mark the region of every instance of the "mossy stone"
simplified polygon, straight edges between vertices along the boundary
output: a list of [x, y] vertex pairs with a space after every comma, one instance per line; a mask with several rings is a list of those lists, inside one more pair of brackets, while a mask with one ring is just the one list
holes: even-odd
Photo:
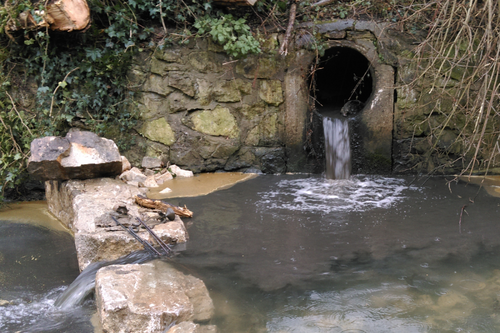
[[260, 82], [259, 97], [268, 104], [277, 106], [284, 102], [281, 81], [277, 80], [264, 80]]
[[235, 118], [231, 113], [229, 109], [219, 106], [217, 106], [213, 111], [197, 111], [192, 114], [191, 119], [193, 125], [193, 129], [199, 132], [215, 136], [222, 136], [232, 138], [238, 137], [240, 132]]
[[238, 85], [233, 79], [228, 81], [218, 81], [215, 86], [213, 90], [214, 99], [218, 102], [237, 102], [241, 101], [241, 93]]
[[165, 118], [160, 118], [152, 121], [148, 121], [144, 123], [140, 130], [140, 134], [149, 139], [157, 142], [162, 143], [168, 146], [172, 145], [176, 141], [175, 134], [171, 127], [168, 123]]

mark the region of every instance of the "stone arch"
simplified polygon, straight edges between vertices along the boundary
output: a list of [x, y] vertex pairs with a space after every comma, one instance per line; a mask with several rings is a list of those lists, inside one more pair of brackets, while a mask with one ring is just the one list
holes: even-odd
[[[393, 67], [385, 63], [377, 48], [380, 40], [388, 40], [384, 32], [386, 27], [377, 23], [348, 20], [339, 20], [334, 22], [315, 25], [316, 31], [328, 40], [326, 49], [339, 48], [351, 49], [358, 52], [369, 61], [371, 66], [370, 71], [372, 78], [372, 92], [367, 99], [364, 107], [360, 115], [359, 132], [360, 140], [355, 144], [360, 149], [357, 158], [357, 166], [353, 166], [353, 172], [358, 173], [373, 173], [386, 174], [392, 172], [392, 152], [394, 105], [394, 83], [395, 75]], [[316, 132], [309, 128], [311, 121], [310, 110], [308, 72], [315, 63], [315, 53], [301, 49], [294, 54], [288, 65], [290, 69], [284, 75], [285, 109], [285, 121], [284, 142], [288, 159], [287, 166], [287, 171], [316, 171], [316, 160], [312, 161], [305, 156], [305, 147], [311, 139], [310, 132]], [[297, 46], [306, 45], [311, 38], [298, 38]], [[313, 129], [317, 130], [317, 126], [313, 120]]]
[[382, 62], [377, 51], [375, 40], [367, 39], [365, 35], [361, 35], [365, 38], [340, 39], [328, 41], [328, 50], [354, 50], [369, 62], [371, 81], [371, 91], [369, 96], [363, 96], [365, 105], [360, 113], [359, 122], [355, 124], [353, 147], [357, 147], [353, 150], [353, 173], [368, 173], [387, 174], [392, 171], [392, 152], [394, 101], [394, 70], [392, 66], [387, 65]]

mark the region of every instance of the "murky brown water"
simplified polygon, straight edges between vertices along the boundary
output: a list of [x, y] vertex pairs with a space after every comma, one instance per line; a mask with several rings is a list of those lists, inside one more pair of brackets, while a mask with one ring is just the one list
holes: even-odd
[[[176, 257], [179, 267], [205, 280], [216, 306], [215, 322], [222, 333], [261, 332], [500, 332], [500, 200], [478, 186], [452, 183], [448, 185], [444, 178], [431, 178], [424, 182], [415, 181], [411, 178], [396, 178], [355, 176], [351, 180], [328, 181], [318, 176], [284, 175], [280, 176], [261, 176], [205, 196], [168, 199], [174, 204], [186, 205], [195, 212], [194, 218], [186, 221], [190, 237], [187, 250]], [[34, 316], [16, 317], [12, 313], [21, 309], [0, 305], [0, 328], [16, 319], [26, 328]], [[80, 332], [92, 332], [89, 320], [91, 311], [74, 315], [82, 322]], [[22, 304], [36, 314], [29, 304], [45, 303], [37, 298], [50, 299], [50, 291], [29, 294], [36, 302]], [[48, 274], [65, 261], [59, 261], [36, 268]], [[17, 267], [14, 260], [0, 272], [16, 274]], [[54, 255], [46, 245], [41, 246], [26, 253], [45, 253]], [[15, 248], [23, 248], [23, 236], [22, 232]], [[28, 258], [24, 253], [8, 255], [13, 258]], [[14, 247], [5, 236], [0, 244]], [[29, 290], [27, 285], [10, 289]], [[56, 279], [61, 287], [66, 284]], [[4, 248], [0, 247], [0, 253], [6, 253]]]
[[33, 202], [10, 203], [1, 209], [0, 210], [0, 220], [7, 221], [14, 223], [19, 223], [28, 224], [45, 228], [56, 231], [61, 231], [71, 233], [71, 230], [67, 228], [56, 218], [48, 211], [48, 207], [46, 201], [37, 201]]
[[[206, 173], [198, 174], [193, 177], [185, 178], [175, 178], [166, 182], [157, 188], [150, 188], [148, 192], [148, 197], [152, 199], [165, 199], [175, 197], [184, 197], [203, 196], [218, 190], [226, 189], [237, 183], [245, 181], [256, 177], [256, 174], [248, 174], [237, 172], [231, 172], [227, 173]], [[159, 193], [166, 188], [170, 188], [171, 192], [165, 193]]]

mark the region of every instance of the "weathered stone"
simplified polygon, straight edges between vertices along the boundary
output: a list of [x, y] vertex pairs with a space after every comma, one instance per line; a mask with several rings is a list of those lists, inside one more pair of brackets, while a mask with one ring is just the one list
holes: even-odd
[[245, 145], [252, 146], [263, 146], [276, 144], [278, 139], [278, 131], [277, 122], [278, 114], [272, 114], [263, 118], [263, 120], [249, 132], [245, 141]]
[[113, 210], [113, 207], [118, 203], [127, 207], [128, 211], [133, 215], [138, 214], [138, 208], [134, 201], [133, 197], [140, 194], [144, 195], [145, 191], [133, 186], [128, 185], [119, 180], [108, 178], [99, 178], [80, 181], [81, 180], [70, 180], [62, 182], [52, 180], [45, 182], [45, 187], [48, 207], [49, 211], [53, 214], [65, 225], [72, 230], [75, 234], [81, 231], [85, 231], [92, 232], [96, 230], [95, 220], [100, 216]]
[[180, 49], [177, 49], [169, 47], [162, 50], [161, 51], [158, 47], [154, 53], [154, 57], [161, 60], [168, 62], [182, 62], [182, 53]]
[[161, 185], [166, 181], [173, 179], [173, 178], [172, 174], [168, 171], [166, 171], [155, 175], [155, 179], [157, 183], [157, 184]]
[[153, 141], [156, 141], [164, 144], [168, 146], [172, 145], [175, 141], [175, 134], [168, 123], [164, 117], [151, 121], [145, 122], [141, 128], [140, 133], [144, 136]]
[[261, 44], [261, 48], [263, 52], [271, 52], [276, 51], [279, 45], [278, 37], [278, 33], [267, 33], [265, 39]]
[[47, 178], [52, 174], [56, 175], [59, 173], [60, 165], [60, 160], [69, 153], [71, 145], [67, 138], [57, 137], [52, 136], [33, 140], [31, 143], [31, 155], [28, 162], [28, 172], [33, 175], [42, 178], [45, 174]]
[[147, 176], [142, 173], [138, 168], [134, 167], [122, 173], [119, 178], [127, 183], [132, 182], [134, 182], [140, 185], [144, 186], [144, 182], [146, 181], [147, 177]]
[[151, 176], [147, 176], [146, 180], [144, 182], [144, 186], [149, 188], [154, 187], [159, 187], [159, 186], [156, 181], [154, 175], [149, 175]]
[[161, 168], [162, 166], [162, 162], [160, 158], [156, 157], [145, 156], [142, 161], [142, 167], [145, 168], [152, 169], [157, 168]]
[[268, 104], [276, 106], [280, 105], [284, 101], [283, 96], [283, 92], [281, 86], [281, 81], [275, 80], [262, 80], [260, 82], [259, 97]]
[[261, 168], [262, 172], [266, 173], [277, 174], [286, 173], [286, 162], [285, 153], [282, 148], [258, 148], [254, 151], [256, 156], [260, 157], [261, 164]]
[[[138, 250], [144, 250], [144, 247], [126, 231], [109, 231], [102, 228], [98, 228], [93, 232], [78, 232], [75, 236], [75, 243], [80, 270], [82, 270], [93, 262], [114, 260]], [[154, 226], [153, 230], [166, 244], [175, 244], [184, 243], [188, 240], [187, 232], [181, 219], [177, 215], [173, 221], [160, 224]], [[155, 243], [150, 234], [146, 231], [142, 231], [137, 234], [142, 238], [151, 243]], [[98, 223], [104, 219], [110, 220], [109, 213], [100, 216], [94, 220]]]
[[168, 77], [163, 77], [156, 75], [153, 74], [148, 77], [143, 86], [142, 90], [146, 92], [150, 92], [155, 93], [162, 96], [166, 96], [171, 93], [174, 89], [168, 86]]
[[188, 170], [184, 170], [182, 169], [176, 165], [171, 165], [169, 168], [170, 172], [176, 177], [185, 178], [189, 177], [193, 177], [193, 172]]
[[[212, 108], [216, 106], [215, 102], [211, 102], [210, 96], [208, 95], [204, 97], [197, 100], [189, 97], [179, 91], [176, 91], [169, 95], [167, 98], [169, 110], [170, 113], [174, 113], [182, 111], [186, 111]], [[208, 91], [204, 91], [201, 93], [209, 93]]]
[[194, 82], [191, 78], [185, 75], [171, 73], [168, 78], [168, 85], [175, 88], [180, 90], [181, 91], [185, 94], [191, 97], [194, 97], [196, 92]]
[[215, 86], [213, 91], [214, 97], [217, 102], [237, 102], [241, 100], [241, 93], [238, 84], [233, 79], [229, 81], [218, 81]]
[[175, 63], [170, 63], [154, 58], [151, 61], [151, 73], [156, 74], [162, 76], [164, 76], [171, 71], [182, 71], [187, 69], [182, 65]]
[[252, 150], [247, 147], [244, 147], [239, 150], [238, 154], [231, 156], [228, 160], [224, 167], [224, 170], [229, 171], [237, 170], [252, 167], [256, 167], [260, 164]]
[[165, 98], [155, 93], [146, 92], [141, 94], [141, 97], [139, 101], [139, 105], [140, 115], [141, 119], [149, 119], [159, 114], [162, 115], [167, 113], [170, 111], [167, 103], [165, 103]]
[[208, 80], [202, 79], [196, 79], [196, 97], [198, 102], [202, 105], [207, 105], [211, 102], [212, 94], [212, 88], [211, 84]]
[[261, 115], [266, 111], [266, 107], [265, 103], [261, 101], [260, 103], [252, 104], [244, 104], [237, 108], [235, 109], [246, 118], [251, 119], [255, 118], [260, 115]]
[[188, 59], [189, 64], [193, 68], [202, 73], [213, 72], [220, 72], [220, 66], [215, 62], [210, 53], [205, 51], [199, 52], [193, 52], [189, 54]]
[[[65, 182], [51, 181], [46, 182], [46, 194], [49, 211], [53, 214], [75, 234], [75, 243], [79, 265], [82, 270], [91, 263], [104, 260], [113, 260], [137, 250], [141, 250], [144, 247], [125, 231], [115, 231], [111, 232], [98, 226], [104, 221], [111, 221], [110, 215], [116, 205], [125, 206], [130, 217], [139, 217], [139, 207], [135, 204], [134, 197], [139, 194], [144, 195], [147, 190], [125, 184], [119, 180], [104, 178], [81, 181], [71, 180]], [[164, 241], [172, 244], [183, 243], [187, 241], [187, 233], [182, 221], [177, 215], [174, 221], [155, 225], [153, 229]], [[143, 238], [152, 241], [151, 236], [144, 230], [138, 234]]]
[[273, 78], [278, 71], [280, 67], [276, 59], [269, 57], [256, 57], [250, 56], [244, 58], [239, 61], [236, 67], [236, 72], [240, 74], [249, 79], [268, 79]]
[[207, 321], [213, 316], [214, 310], [213, 303], [203, 282], [195, 277], [184, 274], [174, 269], [171, 265], [159, 260], [144, 264], [114, 265], [105, 267], [99, 270], [96, 276], [96, 303], [104, 332], [138, 332], [149, 333], [164, 332], [167, 326], [174, 321], [179, 323], [185, 321]]
[[125, 170], [126, 171], [131, 169], [131, 165], [127, 158], [125, 156], [121, 156], [122, 164], [122, 174]]
[[236, 139], [232, 139], [228, 140], [225, 138], [215, 138], [211, 137], [205, 139], [206, 145], [198, 147], [198, 150], [201, 156], [206, 159], [212, 159], [210, 158], [221, 159], [226, 159], [239, 149], [240, 145]]
[[34, 179], [47, 180], [51, 180], [84, 179], [120, 175], [122, 169], [122, 161], [116, 144], [111, 140], [98, 137], [94, 132], [69, 132], [65, 138], [47, 137], [36, 139], [31, 143], [31, 154], [28, 164], [28, 171]]
[[235, 117], [231, 113], [228, 108], [217, 106], [213, 111], [201, 111], [193, 112], [190, 119], [192, 121], [194, 130], [207, 134], [217, 136], [223, 136], [231, 138], [235, 138], [239, 136], [239, 129], [237, 125]]

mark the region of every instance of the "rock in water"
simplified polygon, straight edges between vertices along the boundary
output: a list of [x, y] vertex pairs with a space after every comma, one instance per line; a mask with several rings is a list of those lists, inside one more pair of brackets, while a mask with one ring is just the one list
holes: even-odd
[[105, 267], [99, 270], [96, 276], [96, 300], [97, 310], [101, 318], [103, 331], [111, 333], [116, 332], [129, 332], [156, 333], [165, 332], [166, 328], [173, 322], [178, 323], [186, 321], [206, 321], [211, 319], [214, 313], [214, 307], [205, 285], [200, 279], [181, 273], [170, 265], [160, 260], [144, 264], [113, 265]]
[[116, 145], [112, 140], [102, 138], [91, 132], [83, 131], [68, 133], [65, 138], [59, 137], [45, 137], [33, 140], [31, 144], [31, 155], [28, 161], [28, 171], [34, 179], [48, 180], [89, 179], [103, 177], [112, 177], [120, 174], [122, 170], [122, 160]]
[[346, 102], [340, 111], [343, 116], [346, 117], [354, 115], [363, 109], [363, 108], [365, 104], [362, 102], [358, 100], [351, 100], [347, 102]]

